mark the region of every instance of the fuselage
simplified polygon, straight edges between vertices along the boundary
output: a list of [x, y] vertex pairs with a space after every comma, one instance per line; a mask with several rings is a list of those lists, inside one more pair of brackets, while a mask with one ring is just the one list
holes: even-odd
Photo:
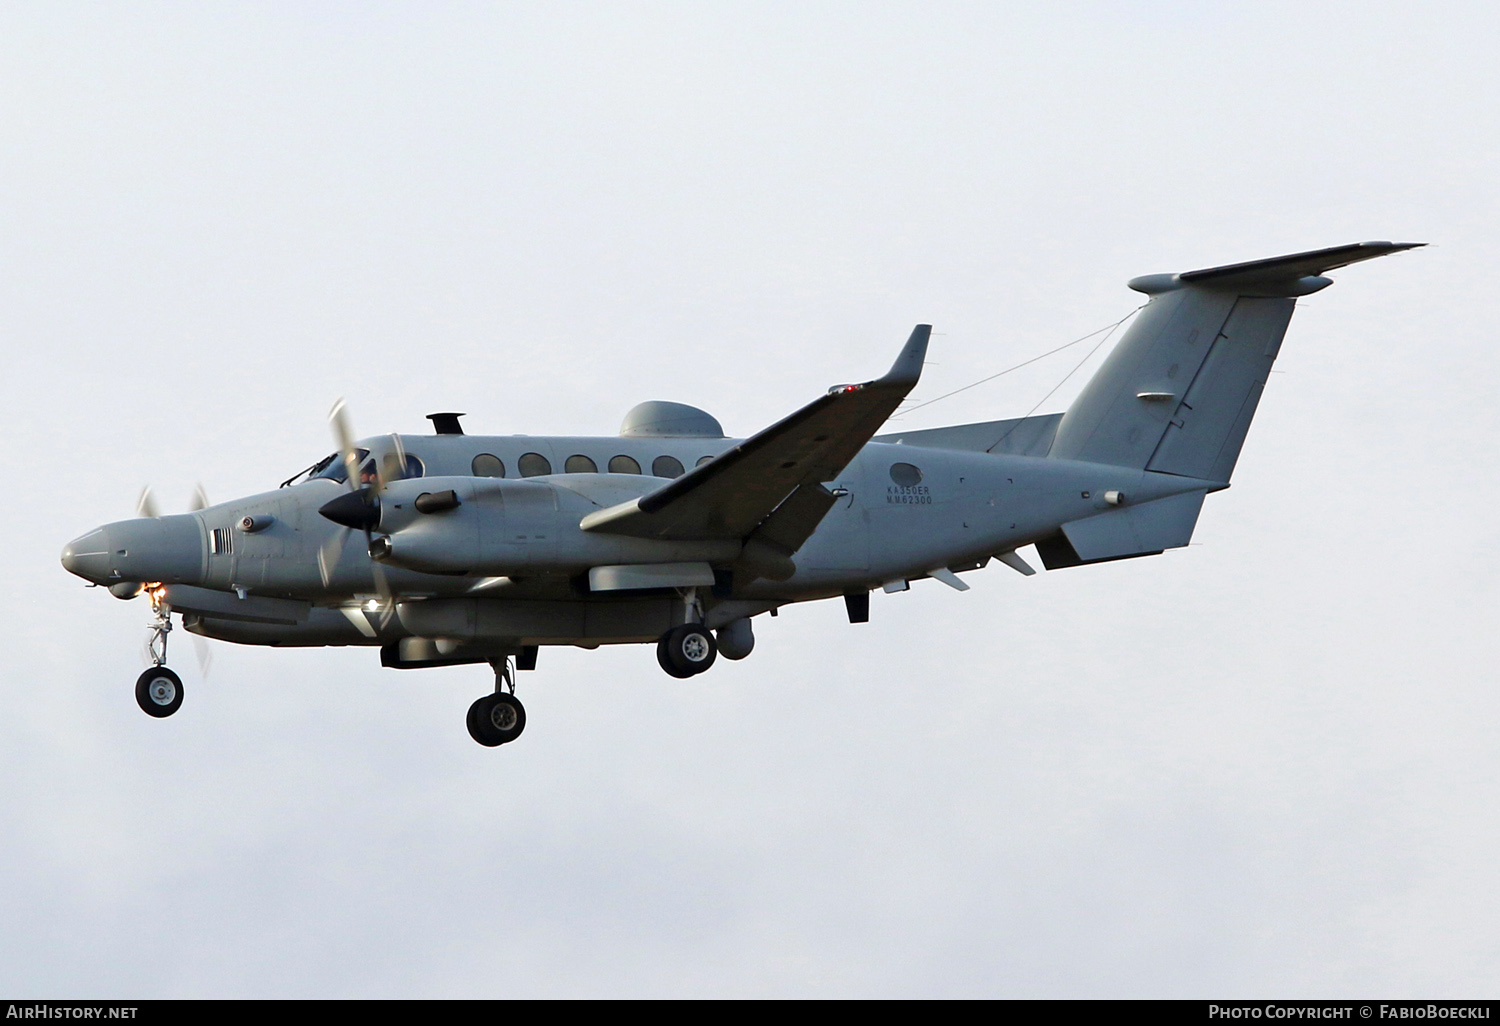
[[[251, 644], [381, 644], [412, 635], [504, 638], [517, 644], [592, 644], [652, 640], [679, 605], [670, 588], [596, 594], [588, 588], [588, 571], [602, 565], [703, 563], [730, 569], [739, 555], [737, 541], [667, 542], [591, 533], [579, 527], [584, 516], [654, 491], [674, 475], [737, 444], [736, 439], [414, 435], [399, 437], [411, 476], [388, 486], [377, 530], [393, 541], [393, 558], [381, 564], [400, 615], [381, 619], [364, 614], [380, 590], [362, 535], [327, 520], [318, 510], [348, 489], [341, 480], [314, 478], [186, 514], [118, 522], [76, 540], [63, 557], [70, 570], [97, 583], [160, 582], [174, 588], [198, 633]], [[824, 483], [838, 499], [794, 557], [796, 572], [783, 581], [724, 572], [701, 599], [706, 624], [716, 626], [786, 604], [861, 592], [945, 570], [965, 572], [1056, 531], [1059, 525], [1109, 511], [1109, 492], [1146, 500], [1181, 490], [1178, 478], [1125, 468], [1043, 458], [871, 442], [834, 480]], [[449, 513], [426, 517], [411, 508], [417, 494], [453, 490], [461, 505]], [[390, 435], [360, 441], [372, 460], [398, 447]], [[332, 565], [319, 565], [339, 533], [349, 536]], [[291, 611], [269, 623], [264, 609]], [[205, 600], [194, 588], [217, 594]]]

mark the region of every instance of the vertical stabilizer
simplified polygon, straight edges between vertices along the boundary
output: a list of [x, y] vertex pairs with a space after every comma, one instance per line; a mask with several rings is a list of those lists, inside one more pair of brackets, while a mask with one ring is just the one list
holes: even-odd
[[1228, 481], [1298, 298], [1333, 284], [1323, 272], [1419, 245], [1382, 242], [1358, 244], [1170, 275], [1152, 275], [1132, 280], [1129, 286], [1152, 297], [1128, 331], [1062, 418], [1049, 453], [1050, 457], [1118, 465], [1223, 482]]
[[1293, 312], [1295, 298], [1237, 297], [1228, 318], [1210, 345], [1200, 368], [1176, 407], [1149, 460], [1148, 470], [1221, 481], [1229, 479]]

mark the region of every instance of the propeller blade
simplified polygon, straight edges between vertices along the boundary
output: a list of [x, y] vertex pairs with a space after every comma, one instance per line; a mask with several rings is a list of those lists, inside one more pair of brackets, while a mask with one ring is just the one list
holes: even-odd
[[197, 512], [207, 508], [211, 505], [201, 482], [199, 482], [195, 488], [189, 509], [190, 512]]
[[337, 530], [333, 536], [318, 550], [318, 562], [322, 583], [325, 588], [329, 586], [334, 572], [340, 558], [345, 541], [350, 532], [347, 528]]
[[[389, 482], [404, 477], [405, 453], [399, 435], [392, 435], [393, 452], [375, 456], [375, 479], [372, 485], [361, 484], [359, 461], [346, 403], [341, 397], [330, 410], [329, 421], [346, 469], [346, 481], [351, 492], [359, 496], [370, 510], [378, 511], [380, 494]], [[358, 518], [362, 523], [375, 588], [380, 597], [382, 611], [381, 628], [386, 627], [395, 612], [395, 601], [383, 567], [369, 554], [373, 539], [372, 527], [366, 518]], [[329, 585], [351, 529], [340, 530], [321, 547], [318, 554], [320, 574], [325, 588]], [[332, 516], [335, 522], [342, 522], [339, 516]]]
[[146, 518], [155, 518], [159, 516], [159, 511], [149, 486], [143, 488], [138, 499], [136, 510], [137, 517]]
[[206, 682], [209, 677], [213, 661], [212, 651], [206, 639], [195, 633], [191, 634], [196, 659], [200, 672], [200, 678]]
[[392, 449], [381, 456], [377, 465], [377, 488], [381, 493], [391, 482], [403, 479], [405, 475], [406, 455], [399, 434], [394, 433], [390, 436], [392, 443]]
[[389, 623], [395, 612], [395, 601], [383, 568], [379, 561], [371, 559], [371, 566], [376, 590], [381, 598], [382, 613], [380, 623], [380, 627], [383, 631]]
[[383, 600], [388, 600], [391, 596], [389, 585], [381, 562], [371, 559], [370, 564], [376, 590]]
[[406, 471], [406, 454], [402, 440], [398, 433], [392, 433], [391, 437], [397, 459], [398, 472], [397, 479], [404, 478]]
[[346, 482], [351, 491], [360, 491], [358, 455], [355, 449], [346, 403], [341, 397], [336, 402], [329, 413], [329, 419], [338, 450], [342, 456], [346, 471]]

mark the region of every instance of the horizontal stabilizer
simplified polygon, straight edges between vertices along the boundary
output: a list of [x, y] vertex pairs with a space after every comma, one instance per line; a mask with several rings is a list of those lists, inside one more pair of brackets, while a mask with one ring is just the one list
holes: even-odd
[[1316, 291], [1332, 283], [1322, 276], [1327, 272], [1359, 262], [1426, 245], [1419, 243], [1365, 242], [1166, 275], [1148, 275], [1134, 279], [1129, 283], [1131, 288], [1149, 294], [1155, 294], [1190, 285], [1217, 290], [1234, 291], [1247, 295], [1292, 297]]
[[1177, 495], [1111, 511], [1064, 525], [1059, 532], [1037, 543], [1038, 552], [1048, 570], [1160, 553], [1166, 549], [1185, 546], [1189, 544], [1207, 489]]
[[897, 432], [875, 436], [874, 442], [911, 445], [930, 448], [988, 452], [998, 454], [1042, 457], [1047, 455], [1062, 414], [1042, 415], [929, 429]]

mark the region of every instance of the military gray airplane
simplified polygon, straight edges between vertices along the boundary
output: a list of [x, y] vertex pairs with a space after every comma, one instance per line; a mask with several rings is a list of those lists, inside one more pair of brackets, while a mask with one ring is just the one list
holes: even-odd
[[931, 578], [963, 592], [962, 575], [996, 560], [1026, 575], [1035, 573], [1016, 550], [1032, 544], [1048, 570], [1149, 555], [1189, 544], [1205, 495], [1226, 488], [1297, 299], [1331, 285], [1329, 270], [1421, 245], [1370, 242], [1187, 272], [1136, 277], [1128, 286], [1150, 298], [1095, 375], [1063, 413], [877, 435], [919, 380], [931, 327], [918, 324], [885, 376], [839, 386], [749, 438], [727, 439], [715, 417], [692, 406], [653, 400], [628, 411], [618, 438], [465, 435], [457, 413], [432, 413], [434, 433], [354, 439], [342, 401], [330, 415], [338, 449], [270, 491], [176, 515], [161, 515], [145, 500], [137, 518], [106, 525], [73, 540], [61, 553], [65, 569], [125, 600], [145, 594], [153, 607], [151, 666], [136, 682], [136, 702], [152, 717], [170, 717], [183, 703], [183, 681], [164, 664], [173, 611], [194, 634], [230, 642], [281, 647], [362, 645], [379, 648], [383, 665], [397, 669], [490, 663], [496, 682], [468, 711], [472, 738], [492, 748], [517, 739], [526, 724], [512, 669], [533, 670], [542, 646], [655, 643], [661, 668], [682, 679], [752, 653], [752, 619], [790, 603], [842, 597], [851, 623], [867, 622], [871, 591], [905, 591], [913, 580]]

